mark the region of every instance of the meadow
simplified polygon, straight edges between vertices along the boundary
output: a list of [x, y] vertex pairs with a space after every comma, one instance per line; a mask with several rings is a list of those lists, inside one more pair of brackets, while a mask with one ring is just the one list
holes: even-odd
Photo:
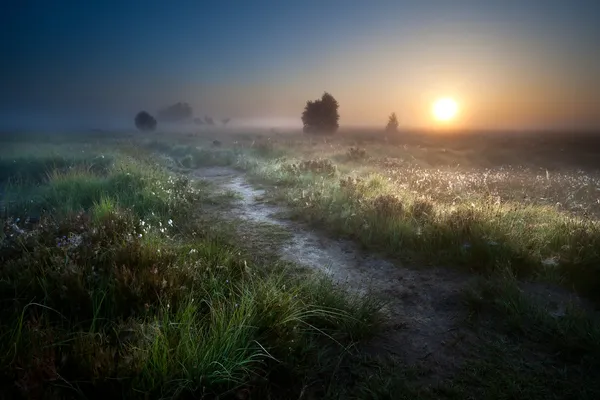
[[[600, 392], [600, 323], [596, 312], [600, 293], [600, 175], [591, 143], [551, 136], [518, 137], [400, 134], [388, 137], [381, 132], [341, 132], [331, 137], [271, 132], [207, 132], [199, 134], [159, 134], [3, 135], [0, 150], [0, 187], [3, 229], [0, 250], [0, 398], [271, 398], [275, 399], [520, 398], [596, 398]], [[194, 178], [188, 172], [216, 165], [237, 170], [266, 191], [267, 200], [286, 208], [285, 217], [332, 237], [349, 239], [366, 252], [380, 254], [416, 270], [439, 267], [462, 271], [473, 279], [460, 294], [462, 342], [451, 350], [460, 362], [443, 374], [426, 359], [412, 364], [378, 347], [378, 336], [387, 334], [383, 303], [377, 294], [357, 295], [320, 274], [265, 254], [265, 242], [256, 245], [240, 238], [235, 226], [248, 222], [222, 218], [235, 204], [236, 194], [224, 193], [211, 182]]]
[[341, 236], [350, 237], [372, 250], [384, 252], [412, 263], [461, 266], [472, 271], [489, 273], [507, 269], [517, 276], [557, 282], [597, 300], [600, 287], [600, 165], [595, 157], [598, 142], [592, 135], [578, 138], [554, 136], [476, 136], [464, 134], [456, 136], [412, 135], [390, 137], [380, 132], [371, 135], [351, 133], [325, 138], [308, 138], [298, 135], [263, 137], [251, 142], [254, 152], [239, 162], [258, 181], [277, 186], [273, 196], [291, 206], [296, 216]]

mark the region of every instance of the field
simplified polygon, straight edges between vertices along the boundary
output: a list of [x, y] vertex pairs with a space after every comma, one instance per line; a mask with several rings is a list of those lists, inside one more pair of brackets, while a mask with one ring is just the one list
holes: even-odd
[[221, 132], [191, 133], [87, 133], [68, 135], [3, 134], [0, 138], [0, 197], [3, 231], [0, 235], [0, 398], [113, 398], [360, 399], [534, 399], [599, 398], [600, 392], [600, 322], [597, 310], [600, 300], [600, 144], [593, 135], [409, 133], [386, 136], [383, 132], [350, 131], [327, 137], [288, 132]]

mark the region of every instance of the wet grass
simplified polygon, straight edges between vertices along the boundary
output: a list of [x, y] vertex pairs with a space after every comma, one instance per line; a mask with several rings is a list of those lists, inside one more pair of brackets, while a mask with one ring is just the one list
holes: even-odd
[[[53, 158], [42, 150], [23, 158], [31, 172], [18, 177], [18, 167], [5, 174], [3, 198], [8, 210], [0, 217], [5, 229], [0, 234], [0, 382], [7, 397], [224, 398], [426, 399], [597, 398], [600, 390], [595, 378], [600, 370], [600, 326], [587, 305], [556, 303], [532, 295], [521, 280], [526, 276], [553, 281], [589, 294], [598, 288], [597, 226], [593, 217], [546, 202], [531, 200], [540, 188], [532, 184], [527, 201], [516, 190], [531, 184], [530, 175], [517, 187], [509, 172], [483, 191], [476, 171], [435, 172], [426, 166], [393, 165], [379, 157], [385, 150], [367, 146], [363, 153], [357, 143], [331, 146], [321, 140], [299, 145], [296, 139], [268, 140], [249, 135], [245, 144], [211, 148], [212, 138], [143, 139], [135, 146], [107, 141], [103, 168], [88, 168], [100, 153], [71, 157], [62, 153], [65, 163], [35, 161]], [[373, 248], [414, 261], [457, 265], [481, 273], [482, 278], [463, 294], [468, 317], [462, 324], [472, 335], [461, 348], [459, 368], [440, 379], [424, 364], [406, 365], [402, 359], [377, 357], [361, 352], [361, 342], [376, 333], [380, 322], [378, 300], [353, 296], [324, 278], [306, 273], [260, 249], [273, 248], [290, 239], [288, 231], [273, 225], [219, 219], [237, 199], [233, 193], [216, 192], [208, 182], [195, 182], [172, 172], [213, 165], [243, 168], [275, 198], [291, 206], [294, 216]], [[172, 171], [165, 170], [155, 152], [176, 159]], [[493, 189], [504, 185], [506, 194], [498, 201]], [[26, 220], [33, 214], [41, 216], [38, 224]]]
[[[210, 197], [211, 188], [171, 174], [153, 164], [117, 152], [101, 170], [88, 168], [90, 162], [67, 159], [64, 164], [28, 160], [29, 179], [8, 173], [11, 182], [5, 194], [10, 205], [2, 221], [4, 225], [0, 250], [0, 373], [3, 396], [27, 398], [101, 397], [140, 398], [234, 397], [265, 394], [279, 398], [298, 397], [307, 379], [313, 382], [313, 391], [322, 391], [345, 355], [351, 353], [355, 343], [371, 335], [378, 324], [377, 302], [349, 295], [323, 277], [300, 278], [291, 270], [275, 264], [263, 264], [245, 255], [228, 233], [198, 223], [211, 221], [210, 217], [196, 218], [207, 201], [222, 202], [234, 199]], [[36, 223], [27, 219], [37, 212]]]
[[[270, 194], [293, 208], [297, 217], [306, 220], [335, 234], [352, 238], [369, 248], [415, 263], [426, 263], [461, 266], [470, 270], [487, 274], [507, 268], [520, 277], [532, 277], [559, 282], [597, 300], [600, 292], [600, 219], [576, 213], [543, 203], [498, 197], [490, 187], [465, 182], [465, 173], [438, 172], [416, 167], [397, 169], [392, 172], [367, 161], [361, 166], [346, 155], [348, 161], [335, 166], [319, 157], [310, 162], [296, 159], [292, 147], [287, 158], [258, 156], [250, 150], [237, 162], [240, 167], [248, 170], [255, 180], [271, 185]], [[587, 191], [594, 189], [595, 182], [591, 177], [584, 186]], [[317, 158], [323, 154], [318, 148], [312, 151]], [[489, 174], [483, 171], [478, 179], [487, 179]], [[506, 180], [512, 179], [509, 171], [505, 173]], [[298, 165], [309, 165], [305, 169]]]

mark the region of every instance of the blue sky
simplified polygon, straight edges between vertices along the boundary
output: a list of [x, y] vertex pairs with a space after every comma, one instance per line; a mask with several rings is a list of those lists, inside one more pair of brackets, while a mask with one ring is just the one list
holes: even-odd
[[245, 119], [272, 119], [298, 121], [304, 102], [328, 90], [340, 101], [341, 124], [377, 124], [394, 110], [408, 126], [430, 125], [429, 105], [437, 96], [455, 96], [463, 111], [458, 123], [472, 127], [513, 127], [600, 126], [600, 1], [577, 0], [481, 1], [352, 1], [315, 0], [295, 1], [10, 1], [0, 17], [1, 48], [0, 107], [8, 111], [129, 115], [142, 108], [154, 111], [159, 107], [177, 101], [189, 101], [198, 113]]

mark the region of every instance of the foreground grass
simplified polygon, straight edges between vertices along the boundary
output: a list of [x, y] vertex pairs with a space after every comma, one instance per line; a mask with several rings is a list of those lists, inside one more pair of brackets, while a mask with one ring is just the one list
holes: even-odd
[[[356, 160], [348, 161], [349, 155], [331, 156], [340, 166], [327, 159], [302, 159], [285, 158], [267, 142], [263, 145], [230, 152], [238, 157], [233, 166], [247, 170], [257, 182], [265, 183], [274, 195], [291, 206], [297, 216], [340, 234], [351, 236], [368, 247], [415, 260], [460, 265], [484, 273], [480, 281], [466, 291], [463, 301], [469, 317], [460, 324], [469, 328], [455, 351], [459, 367], [442, 378], [425, 362], [409, 366], [395, 356], [386, 361], [360, 353], [349, 356], [335, 372], [342, 385], [329, 385], [320, 397], [331, 399], [454, 399], [474, 398], [496, 399], [525, 398], [537, 399], [596, 398], [600, 392], [596, 377], [600, 368], [600, 327], [597, 318], [577, 304], [554, 310], [543, 295], [540, 300], [523, 288], [521, 279], [527, 276], [556, 281], [594, 297], [597, 286], [598, 230], [595, 220], [574, 216], [544, 205], [509, 201], [496, 202], [493, 197], [467, 195], [468, 200], [449, 204], [442, 199], [428, 198], [389, 181], [384, 174], [367, 169], [358, 177], [349, 168]], [[559, 295], [557, 301], [563, 306], [567, 296]]]
[[27, 166], [27, 176], [19, 176], [5, 190], [6, 213], [0, 253], [0, 378], [5, 396], [59, 398], [77, 396], [92, 397], [163, 398], [231, 396], [248, 396], [251, 392], [263, 397], [294, 398], [308, 389], [315, 397], [327, 390], [329, 382], [356, 342], [371, 335], [377, 323], [377, 304], [367, 299], [352, 297], [322, 278], [301, 278], [278, 266], [250, 263], [228, 238], [194, 223], [194, 213], [210, 197], [206, 190], [181, 177], [173, 177], [154, 165], [116, 154], [100, 168], [92, 168], [94, 158], [81, 161], [67, 158], [64, 162], [31, 160], [19, 161]]

